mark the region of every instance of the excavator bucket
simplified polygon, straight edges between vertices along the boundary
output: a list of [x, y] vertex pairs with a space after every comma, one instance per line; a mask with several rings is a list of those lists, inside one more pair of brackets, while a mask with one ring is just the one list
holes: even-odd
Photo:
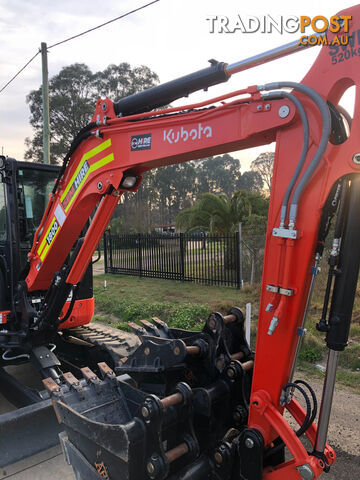
[[[51, 393], [58, 420], [64, 425], [66, 433], [61, 434], [61, 440], [67, 461], [72, 465], [78, 480], [83, 479], [139, 480], [144, 478], [157, 479], [204, 479], [215, 469], [230, 470], [236, 460], [235, 445], [245, 435], [254, 356], [246, 341], [244, 331], [244, 318], [239, 308], [233, 308], [227, 317], [217, 313], [211, 314], [202, 331], [194, 332], [170, 328], [158, 319], [153, 319], [153, 323], [143, 321], [142, 325], [132, 324], [133, 330], [140, 336], [141, 344], [129, 357], [124, 357], [114, 371], [103, 362], [98, 365], [98, 376], [87, 367], [82, 369], [83, 378], [79, 380], [70, 373], [64, 374], [61, 386], [51, 379], [44, 380], [46, 388]], [[253, 438], [260, 446], [254, 449], [254, 455], [261, 454], [261, 439]]]
[[134, 388], [129, 384], [130, 378], [117, 378], [109, 369], [105, 380], [101, 381], [94, 375], [86, 386], [79, 386], [78, 390], [70, 390], [68, 394], [55, 400], [55, 409], [58, 419], [65, 425], [67, 436], [61, 435], [61, 441], [67, 461], [72, 465], [78, 479], [101, 478], [119, 478], [123, 479], [142, 478], [141, 468], [143, 463], [142, 459], [145, 453], [145, 440], [144, 431], [140, 421], [136, 419], [136, 413], [146, 397], [142, 392]]

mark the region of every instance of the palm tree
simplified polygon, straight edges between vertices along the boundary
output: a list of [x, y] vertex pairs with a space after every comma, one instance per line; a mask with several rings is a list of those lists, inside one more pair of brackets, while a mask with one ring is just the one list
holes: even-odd
[[190, 233], [196, 231], [207, 231], [213, 234], [218, 234], [227, 235], [232, 232], [237, 230], [238, 224], [243, 221], [251, 215], [251, 204], [247, 191], [239, 190], [230, 197], [223, 193], [218, 195], [211, 193], [202, 194], [193, 206], [179, 213], [176, 219], [176, 224], [177, 228]]

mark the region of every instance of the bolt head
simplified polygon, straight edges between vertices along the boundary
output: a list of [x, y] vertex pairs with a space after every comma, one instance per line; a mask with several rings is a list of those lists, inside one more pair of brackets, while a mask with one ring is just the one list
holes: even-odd
[[153, 463], [149, 461], [147, 464], [147, 470], [148, 474], [153, 475], [155, 471], [155, 467]]
[[147, 407], [143, 406], [141, 409], [141, 413], [144, 418], [148, 418], [150, 414], [149, 409]]
[[235, 372], [234, 372], [233, 368], [229, 368], [227, 371], [227, 375], [229, 378], [233, 378], [235, 376]]
[[357, 153], [353, 155], [353, 163], [357, 164], [355, 165], [360, 165], [360, 153]]
[[314, 477], [314, 475], [312, 471], [310, 466], [307, 464], [303, 464], [305, 465], [300, 465], [297, 469], [303, 480], [312, 480]]
[[180, 353], [180, 348], [177, 346], [176, 346], [173, 351], [174, 355], [178, 356]]
[[223, 458], [220, 452], [216, 452], [214, 456], [215, 461], [217, 464], [221, 464], [223, 460]]
[[290, 111], [290, 108], [286, 105], [284, 105], [280, 107], [278, 113], [280, 118], [285, 118], [289, 115]]
[[262, 110], [262, 105], [257, 105], [257, 110], [260, 111]]
[[250, 438], [249, 437], [245, 439], [245, 445], [248, 449], [252, 449], [254, 446], [254, 441]]

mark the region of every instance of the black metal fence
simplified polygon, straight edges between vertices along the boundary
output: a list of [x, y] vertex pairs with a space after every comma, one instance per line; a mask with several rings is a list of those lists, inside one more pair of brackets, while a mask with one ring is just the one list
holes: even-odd
[[240, 240], [239, 233], [225, 236], [207, 235], [176, 234], [170, 235], [150, 234], [113, 235], [108, 232], [104, 235], [104, 249], [105, 273], [136, 275], [142, 277], [148, 277], [197, 282], [211, 284], [219, 284], [240, 287], [245, 283], [252, 283], [259, 280], [258, 264], [260, 254], [262, 266], [263, 247], [256, 253], [244, 240]]

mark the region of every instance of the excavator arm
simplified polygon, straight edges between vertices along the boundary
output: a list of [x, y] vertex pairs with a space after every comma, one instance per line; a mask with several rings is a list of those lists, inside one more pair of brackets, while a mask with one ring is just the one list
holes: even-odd
[[[179, 107], [152, 110], [191, 92], [224, 81], [245, 66], [213, 63], [209, 68], [165, 85], [114, 103], [108, 99], [99, 99], [91, 125], [81, 132], [65, 162], [29, 255], [29, 270], [26, 280], [28, 292], [49, 289], [38, 324], [42, 328], [59, 325], [59, 314], [70, 291], [74, 292], [123, 192], [138, 190], [144, 172], [158, 167], [276, 142], [265, 251], [255, 359], [247, 422], [236, 450], [216, 450], [214, 464], [211, 449], [195, 453], [182, 473], [172, 479], [205, 478], [215, 468], [214, 478], [285, 479], [316, 478], [334, 462], [335, 454], [326, 441], [338, 353], [346, 347], [360, 260], [359, 233], [360, 179], [359, 175], [360, 69], [360, 6], [340, 12], [352, 18], [348, 45], [323, 46], [313, 66], [301, 83], [283, 82], [253, 86], [200, 103]], [[338, 211], [332, 255], [337, 266], [337, 275], [332, 275], [327, 293], [333, 292], [329, 313], [319, 323], [319, 329], [325, 331], [329, 357], [318, 428], [308, 414], [293, 398], [293, 389], [303, 389], [300, 383], [293, 382], [295, 360], [304, 331], [304, 323], [330, 219]], [[142, 422], [149, 438], [159, 447], [158, 458], [164, 447], [155, 442], [156, 425], [147, 420], [145, 409], [159, 407], [134, 394], [137, 403], [143, 404], [142, 415], [134, 414], [135, 422]], [[286, 407], [301, 427], [305, 425], [313, 450], [309, 454], [282, 414]], [[356, 89], [354, 114], [352, 120], [338, 105], [343, 93], [353, 84]], [[75, 411], [67, 410], [59, 391], [48, 385], [58, 398], [58, 414], [66, 424]], [[276, 455], [279, 446], [287, 446], [292, 456], [289, 461], [267, 462], [266, 458]], [[154, 473], [158, 466], [155, 460], [145, 462], [148, 478], [168, 478], [164, 472], [158, 477]], [[186, 400], [189, 387], [179, 387], [185, 415], [193, 415]], [[189, 441], [179, 449], [169, 454], [174, 462], [191, 449]], [[223, 468], [227, 454], [238, 456], [231, 474]], [[207, 324], [207, 336], [217, 329], [216, 321], [227, 323], [215, 316]], [[162, 409], [181, 403], [166, 396], [161, 401]], [[131, 444], [130, 430], [121, 430], [118, 437]], [[77, 240], [87, 220], [94, 213], [84, 238]], [[113, 381], [112, 373], [103, 368], [104, 378]], [[292, 52], [288, 51], [268, 56], [274, 59]], [[191, 464], [201, 454], [206, 457], [202, 462]], [[66, 260], [73, 246], [76, 250], [67, 264]], [[126, 471], [130, 480], [141, 478]], [[134, 361], [126, 372], [134, 371]], [[328, 33], [328, 41], [332, 40], [335, 34]], [[227, 438], [226, 445], [237, 444]], [[264, 63], [255, 59], [252, 64]], [[193, 434], [190, 427], [187, 438]]]

